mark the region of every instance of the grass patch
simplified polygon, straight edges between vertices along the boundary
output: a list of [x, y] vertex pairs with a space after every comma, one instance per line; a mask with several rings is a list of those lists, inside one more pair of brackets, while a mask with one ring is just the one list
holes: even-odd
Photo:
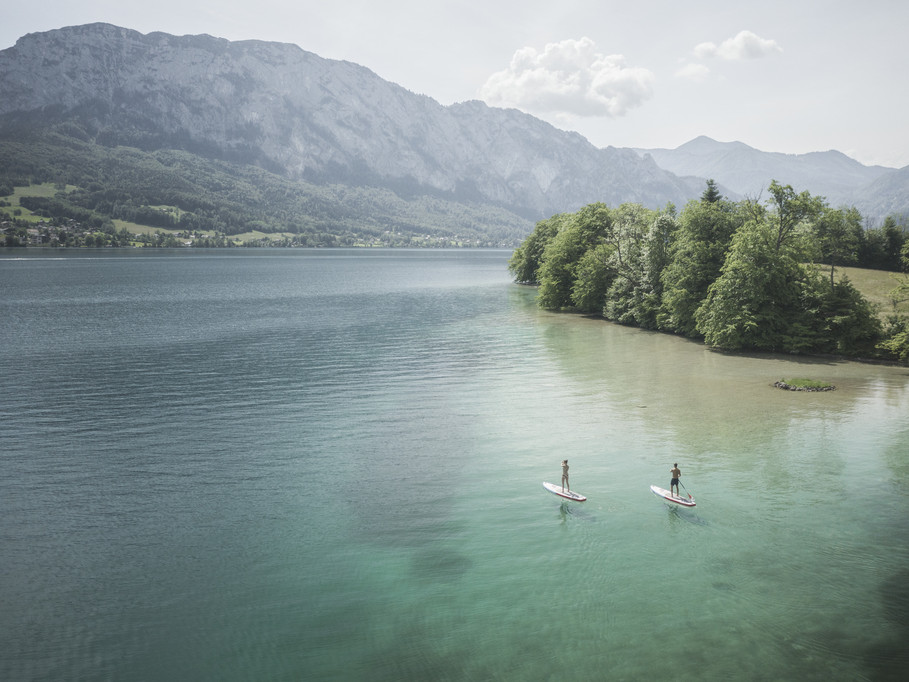
[[[36, 215], [30, 210], [21, 206], [20, 199], [24, 197], [54, 198], [61, 189], [54, 183], [35, 184], [28, 186], [18, 186], [13, 188], [13, 194], [0, 197], [11, 205], [0, 208], [0, 213], [5, 214], [8, 219], [22, 220], [31, 223], [36, 223], [47, 220], [46, 218]], [[78, 189], [75, 185], [65, 185], [63, 192], [68, 193]]]
[[256, 230], [233, 235], [231, 238], [235, 240], [244, 242], [249, 241], [265, 239], [276, 239], [289, 238], [293, 236], [293, 234], [289, 232], [266, 233]]
[[908, 274], [850, 267], [837, 267], [835, 271], [835, 277], [838, 281], [846, 276], [860, 293], [872, 304], [876, 306], [882, 319], [894, 313], [909, 314], [909, 295], [905, 294], [900, 295], [904, 300], [894, 302], [893, 290], [909, 280]]
[[163, 228], [156, 228], [138, 224], [118, 219], [113, 219], [112, 221], [117, 231], [125, 230], [131, 234], [137, 235], [144, 234], [149, 234], [153, 235], [159, 231], [163, 233], [176, 233], [176, 230], [170, 230]]
[[790, 379], [783, 379], [780, 381], [789, 387], [796, 390], [816, 390], [833, 388], [833, 384], [827, 382], [819, 381], [807, 378], [794, 378]]
[[[61, 191], [55, 183], [34, 184], [27, 187], [23, 186], [13, 188], [14, 190], [13, 194], [6, 197], [14, 206], [20, 206], [19, 201], [21, 197], [34, 197], [51, 198], [56, 196], [57, 192]], [[78, 188], [73, 185], [66, 185], [62, 191], [66, 193], [70, 193]]]
[[[125, 230], [131, 234], [138, 235], [148, 234], [149, 235], [154, 235], [159, 232], [163, 234], [174, 235], [184, 232], [184, 230], [151, 226], [144, 225], [118, 219], [113, 219], [112, 221], [117, 231]], [[210, 231], [200, 231], [199, 233], [205, 236], [210, 237], [216, 236]]]

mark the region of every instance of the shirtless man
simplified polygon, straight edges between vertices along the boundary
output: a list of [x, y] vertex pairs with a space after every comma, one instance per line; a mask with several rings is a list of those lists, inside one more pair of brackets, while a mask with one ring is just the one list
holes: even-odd
[[673, 467], [670, 471], [672, 476], [670, 484], [670, 493], [673, 494], [673, 487], [675, 490], [675, 495], [680, 497], [679, 490], [679, 481], [681, 474], [680, 470], [677, 463], [674, 463]]
[[562, 471], [562, 491], [564, 492], [567, 487], [570, 493], [569, 477], [569, 473], [568, 459], [561, 461]]

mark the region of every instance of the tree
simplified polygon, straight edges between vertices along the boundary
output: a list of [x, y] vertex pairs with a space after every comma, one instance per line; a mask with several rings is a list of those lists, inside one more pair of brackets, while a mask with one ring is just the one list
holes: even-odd
[[901, 268], [901, 251], [906, 241], [906, 234], [896, 222], [892, 216], [887, 216], [881, 229], [884, 245], [884, 268], [891, 271], [898, 272]]
[[662, 285], [661, 307], [658, 316], [659, 328], [692, 337], [698, 335], [695, 312], [707, 295], [708, 286], [718, 278], [734, 233], [744, 219], [732, 204], [726, 201], [710, 201], [703, 198], [699, 201], [688, 202], [680, 215], [672, 246], [668, 264], [661, 273]]
[[609, 300], [604, 310], [605, 317], [626, 324], [634, 324], [646, 329], [658, 329], [658, 316], [661, 306], [663, 290], [662, 274], [670, 260], [672, 243], [678, 222], [670, 214], [662, 213], [652, 217], [648, 228], [641, 234], [632, 232], [636, 241], [626, 250], [625, 275], [617, 277], [609, 292]]
[[785, 242], [793, 237], [801, 223], [816, 216], [823, 209], [824, 203], [822, 197], [812, 197], [806, 190], [797, 195], [791, 185], [781, 186], [776, 180], [772, 180], [768, 189], [771, 195], [767, 202], [771, 207], [775, 209], [773, 223], [775, 230], [775, 245], [777, 250], [781, 249]]
[[538, 222], [530, 236], [514, 251], [508, 265], [509, 270], [517, 282], [527, 284], [539, 284], [539, 270], [545, 249], [559, 231], [559, 226], [567, 220], [568, 216], [559, 214]]
[[709, 345], [732, 350], [751, 349], [774, 351], [807, 351], [815, 344], [813, 319], [801, 304], [806, 295], [807, 273], [802, 263], [803, 254], [791, 245], [779, 245], [779, 224], [774, 221], [749, 221], [737, 231], [718, 279], [709, 286], [707, 296], [695, 313], [698, 331]]
[[830, 264], [830, 286], [832, 291], [835, 285], [834, 281], [835, 267], [838, 263], [855, 258], [858, 248], [858, 240], [857, 235], [861, 228], [861, 216], [855, 208], [845, 209], [832, 209], [824, 206], [813, 225], [813, 233], [815, 245], [819, 250], [822, 261]]
[[545, 247], [538, 275], [540, 287], [538, 297], [539, 304], [546, 309], [573, 309], [572, 291], [576, 282], [576, 270], [582, 256], [590, 249], [602, 243], [612, 226], [612, 217], [608, 208], [604, 203], [590, 204], [567, 218], [559, 228], [558, 232]]
[[723, 198], [714, 180], [712, 179], [707, 179], [707, 186], [701, 196], [701, 201], [707, 203], [716, 203], [723, 199]]
[[640, 305], [644, 295], [648, 288], [648, 242], [651, 226], [657, 214], [638, 204], [625, 203], [616, 209], [613, 228], [606, 238], [613, 250], [610, 259], [610, 265], [616, 276], [609, 290], [603, 312], [605, 318], [625, 324], [633, 324], [642, 325]]
[[882, 329], [880, 321], [873, 307], [850, 282], [847, 276], [826, 290], [820, 301], [820, 310], [817, 318], [820, 325], [818, 350], [850, 354], [862, 353], [870, 355], [876, 343], [881, 339]]
[[606, 296], [615, 278], [615, 274], [610, 264], [613, 248], [603, 242], [587, 250], [581, 258], [575, 271], [575, 281], [571, 291], [571, 300], [574, 307], [579, 311], [587, 313], [601, 313], [606, 303]]
[[888, 320], [888, 328], [885, 333], [885, 337], [883, 341], [878, 344], [877, 348], [885, 353], [890, 357], [903, 364], [909, 365], [909, 320], [905, 316], [893, 315]]

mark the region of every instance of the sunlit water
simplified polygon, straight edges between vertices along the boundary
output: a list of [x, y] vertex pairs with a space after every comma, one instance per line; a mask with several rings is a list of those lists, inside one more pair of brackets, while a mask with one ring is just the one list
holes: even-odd
[[[904, 680], [909, 659], [909, 370], [839, 361], [723, 355], [686, 340], [536, 309], [533, 290], [509, 283], [505, 251], [24, 252], [0, 250], [0, 678], [7, 680], [645, 680], [667, 677], [689, 680]], [[652, 482], [668, 488], [668, 470], [677, 460], [697, 508], [671, 508], [648, 490]], [[589, 496], [586, 504], [562, 503], [540, 485], [560, 478], [559, 460], [570, 460], [572, 487]], [[771, 382], [799, 376], [831, 380], [838, 390], [814, 394], [781, 392]]]

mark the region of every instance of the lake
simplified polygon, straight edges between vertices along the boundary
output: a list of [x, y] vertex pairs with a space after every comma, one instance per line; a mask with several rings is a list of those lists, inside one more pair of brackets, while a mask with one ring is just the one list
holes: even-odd
[[[0, 462], [0, 678], [8, 680], [643, 680], [668, 675], [683, 680], [903, 680], [909, 657], [909, 369], [827, 359], [723, 354], [687, 340], [536, 308], [534, 289], [513, 284], [506, 269], [509, 252], [498, 250], [85, 250], [0, 250]], [[649, 492], [651, 483], [666, 487], [675, 461], [696, 508], [672, 507]], [[570, 459], [572, 487], [589, 497], [584, 504], [565, 502], [543, 490], [543, 480], [559, 482], [561, 459]], [[830, 380], [836, 391], [798, 394], [771, 387], [778, 378]]]

